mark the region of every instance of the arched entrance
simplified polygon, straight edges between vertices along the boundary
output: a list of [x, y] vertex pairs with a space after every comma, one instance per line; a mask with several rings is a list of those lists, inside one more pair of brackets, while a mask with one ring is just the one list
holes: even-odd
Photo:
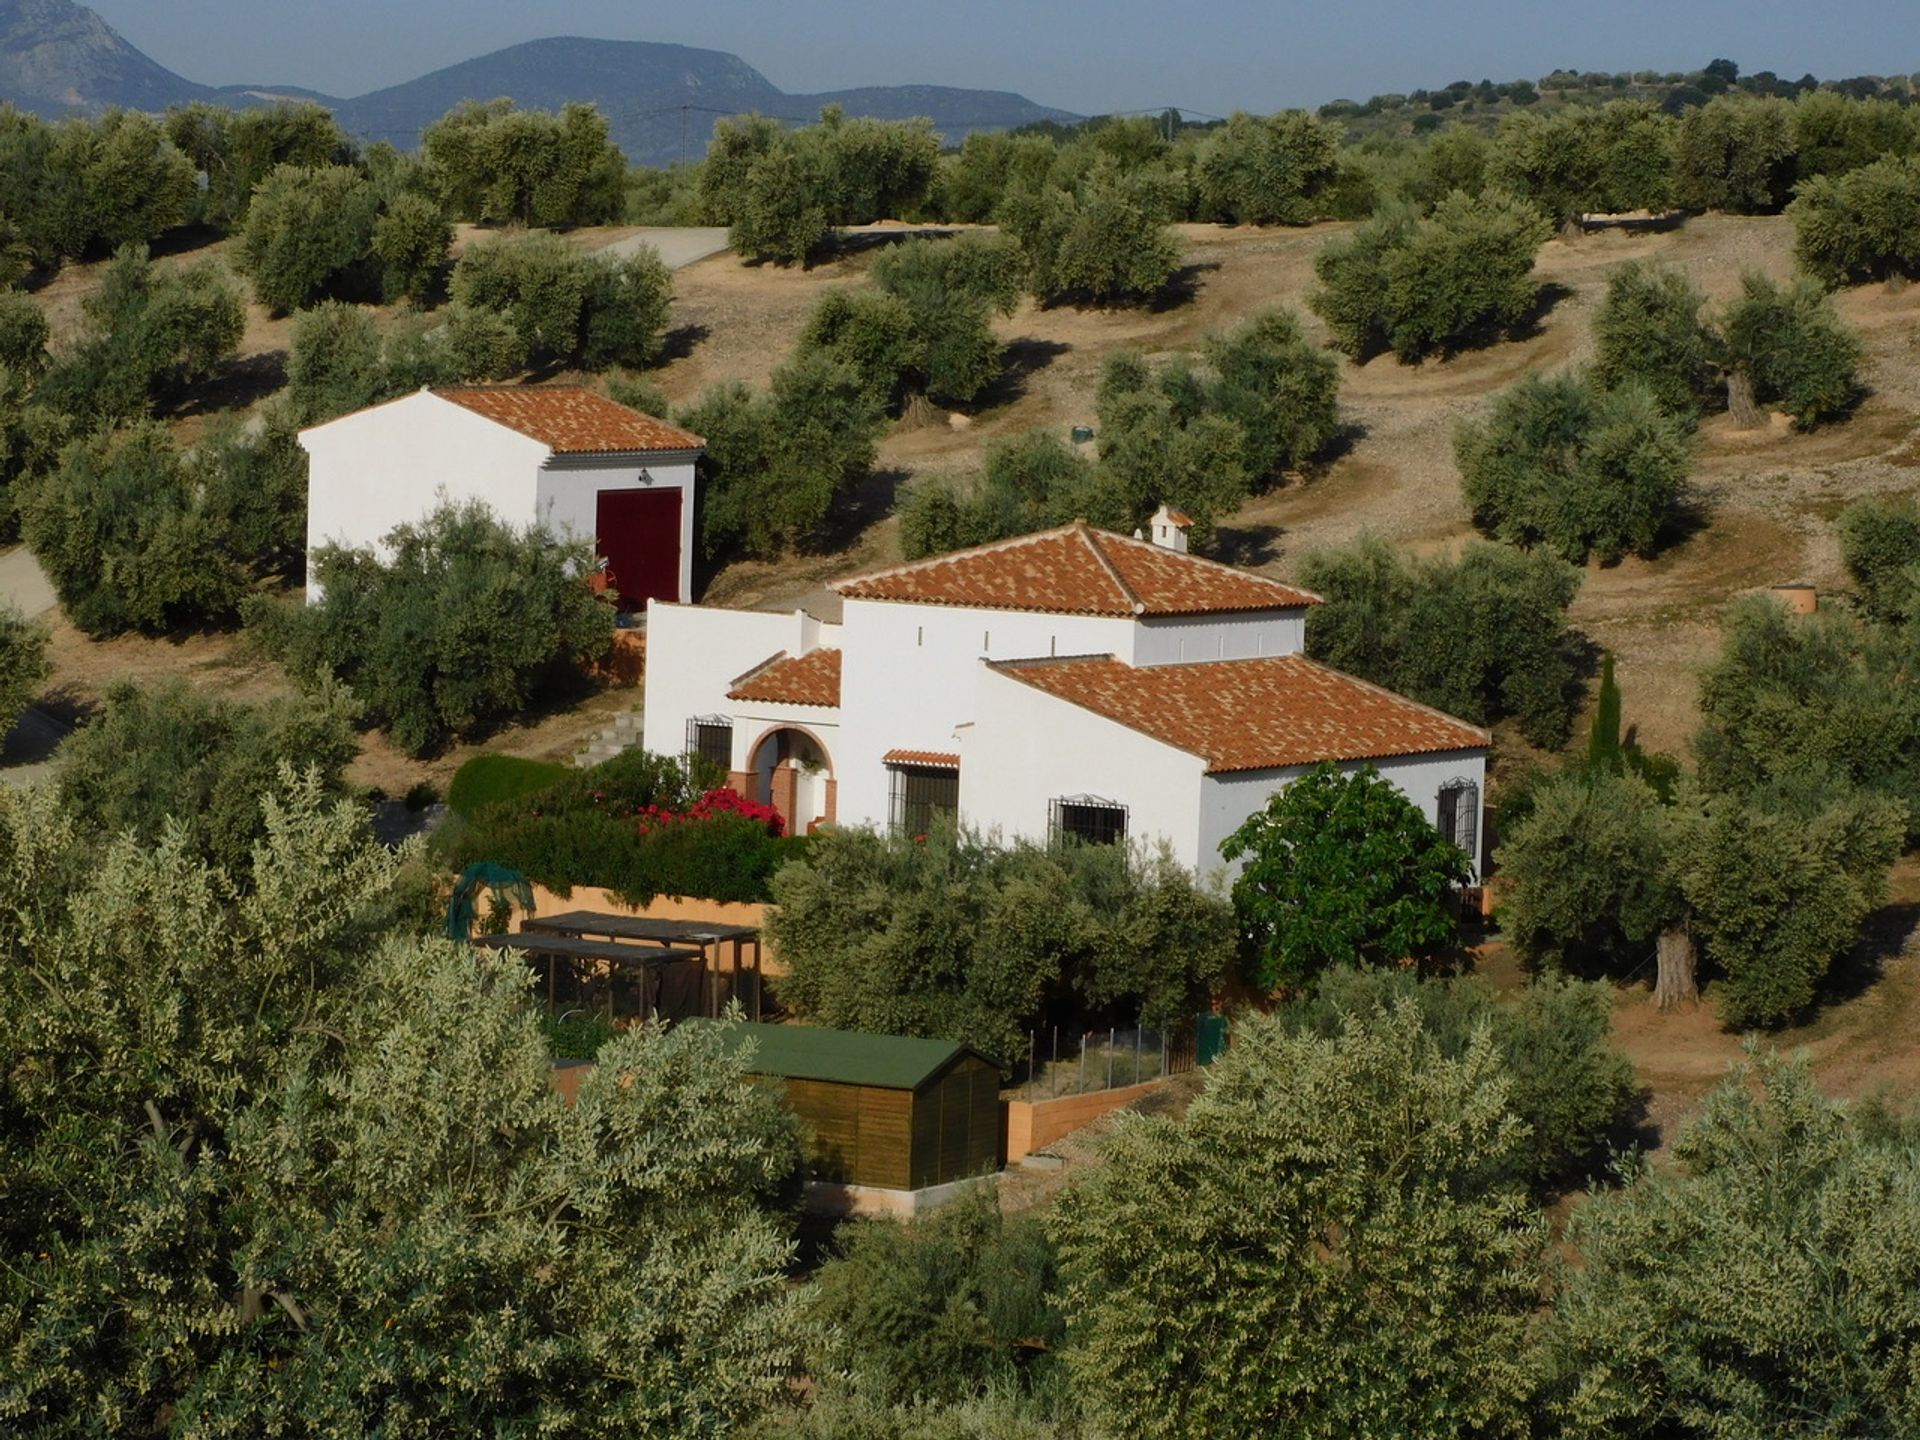
[[829, 755], [816, 736], [798, 727], [781, 727], [770, 731], [756, 743], [748, 761], [752, 798], [779, 811], [790, 834], [806, 834], [819, 823], [832, 823], [835, 814], [836, 788]]

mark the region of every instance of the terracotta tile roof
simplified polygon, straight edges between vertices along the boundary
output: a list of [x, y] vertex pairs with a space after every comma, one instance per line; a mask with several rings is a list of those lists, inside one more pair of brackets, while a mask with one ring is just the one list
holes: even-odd
[[704, 447], [702, 437], [614, 401], [596, 391], [579, 386], [512, 386], [435, 387], [433, 394], [545, 444], [558, 454], [585, 454], [682, 451]]
[[1223, 564], [1076, 523], [835, 582], [833, 588], [845, 597], [1051, 613], [1123, 616], [1199, 614], [1280, 609], [1319, 603], [1319, 596]]
[[1001, 662], [991, 667], [1003, 674], [1204, 759], [1209, 773], [1259, 770], [1337, 760], [1355, 760], [1479, 748], [1490, 744], [1489, 732], [1297, 655], [1145, 667], [1129, 666], [1109, 656]]
[[797, 657], [782, 651], [737, 679], [728, 694], [728, 699], [784, 703], [837, 708], [840, 704], [841, 654], [840, 649], [823, 647]]
[[958, 769], [960, 765], [960, 756], [956, 753], [933, 752], [902, 749], [895, 749], [884, 753], [883, 764]]

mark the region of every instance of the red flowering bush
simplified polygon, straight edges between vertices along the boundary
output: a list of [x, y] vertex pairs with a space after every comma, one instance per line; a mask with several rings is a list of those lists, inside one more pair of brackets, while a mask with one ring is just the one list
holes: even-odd
[[683, 811], [658, 804], [648, 804], [635, 810], [639, 833], [645, 835], [663, 826], [724, 818], [738, 818], [763, 826], [770, 836], [777, 838], [785, 834], [783, 818], [773, 807], [747, 799], [730, 788], [720, 787], [705, 792]]

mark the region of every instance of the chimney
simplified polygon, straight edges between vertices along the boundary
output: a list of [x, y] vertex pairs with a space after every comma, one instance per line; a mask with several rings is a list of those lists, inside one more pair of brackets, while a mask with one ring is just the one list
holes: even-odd
[[1163, 504], [1156, 511], [1149, 522], [1152, 544], [1180, 553], [1188, 552], [1188, 539], [1187, 532], [1192, 523], [1188, 516]]

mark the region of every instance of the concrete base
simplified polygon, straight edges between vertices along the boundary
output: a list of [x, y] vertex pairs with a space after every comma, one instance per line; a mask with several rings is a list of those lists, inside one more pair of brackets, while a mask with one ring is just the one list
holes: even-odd
[[806, 1206], [813, 1213], [832, 1216], [868, 1217], [887, 1216], [904, 1219], [921, 1212], [933, 1210], [977, 1186], [997, 1187], [999, 1174], [988, 1174], [954, 1182], [912, 1190], [808, 1181], [805, 1188]]

